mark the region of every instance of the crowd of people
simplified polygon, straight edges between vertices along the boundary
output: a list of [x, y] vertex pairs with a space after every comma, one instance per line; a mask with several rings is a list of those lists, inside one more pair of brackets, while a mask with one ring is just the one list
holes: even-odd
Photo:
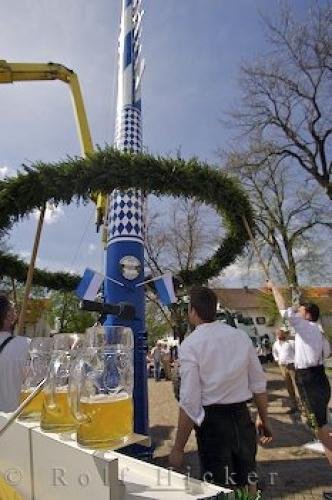
[[177, 353], [178, 349], [176, 345], [170, 347], [167, 342], [165, 342], [158, 340], [160, 341], [156, 341], [154, 347], [148, 351], [147, 356], [147, 369], [149, 377], [154, 377], [155, 381], [159, 382], [162, 378], [162, 377], [166, 380], [172, 380], [172, 371], [174, 368], [175, 363], [178, 357]]
[[[188, 320], [195, 329], [182, 343], [179, 350], [180, 376], [181, 380], [180, 389], [178, 426], [174, 445], [169, 457], [170, 464], [174, 467], [179, 467], [183, 464], [185, 447], [191, 431], [195, 430], [203, 479], [228, 487], [245, 489], [256, 498], [258, 480], [256, 465], [257, 442], [264, 446], [269, 445], [273, 437], [268, 418], [268, 395], [266, 389], [266, 377], [254, 346], [246, 333], [222, 322], [216, 321], [217, 296], [210, 288], [201, 287], [191, 290]], [[324, 368], [324, 359], [330, 355], [330, 346], [319, 324], [319, 307], [311, 303], [302, 304], [298, 309], [287, 308], [281, 295], [275, 285], [269, 284], [282, 317], [287, 320], [294, 333], [294, 340], [288, 338], [288, 331], [282, 328], [278, 329], [277, 339], [273, 347], [273, 355], [287, 384], [291, 402], [290, 412], [300, 411], [303, 406], [317, 435], [324, 447], [327, 458], [332, 466], [332, 434], [328, 424], [328, 406], [331, 390]], [[254, 402], [257, 408], [257, 422], [252, 421], [247, 405], [248, 401]], [[323, 498], [332, 499], [332, 494], [326, 491]]]
[[[273, 437], [268, 418], [268, 400], [266, 375], [259, 359], [259, 355], [247, 333], [216, 319], [217, 305], [217, 295], [206, 286], [191, 289], [188, 313], [188, 320], [194, 331], [184, 339], [178, 351], [177, 346], [170, 347], [166, 342], [158, 341], [147, 355], [148, 372], [159, 383], [162, 373], [166, 380], [171, 380], [175, 364], [179, 364], [179, 407], [178, 426], [174, 445], [169, 457], [170, 465], [178, 468], [183, 464], [185, 447], [191, 431], [195, 431], [203, 479], [223, 486], [246, 489], [251, 495], [256, 495], [258, 478], [256, 468], [257, 442], [264, 446], [269, 445]], [[269, 284], [282, 318], [286, 319], [289, 326], [278, 327], [271, 353], [283, 376], [290, 398], [290, 413], [305, 412], [324, 447], [327, 458], [332, 466], [332, 433], [328, 424], [328, 405], [331, 394], [330, 384], [324, 370], [324, 359], [330, 355], [330, 346], [319, 324], [319, 307], [307, 302], [296, 309], [287, 307], [281, 294], [274, 285]], [[10, 412], [17, 408], [25, 363], [28, 355], [29, 339], [13, 335], [13, 328], [17, 318], [15, 309], [7, 297], [0, 295], [0, 411]], [[257, 406], [257, 420], [253, 422], [248, 407], [249, 400]], [[325, 493], [323, 498], [332, 499], [332, 493]]]

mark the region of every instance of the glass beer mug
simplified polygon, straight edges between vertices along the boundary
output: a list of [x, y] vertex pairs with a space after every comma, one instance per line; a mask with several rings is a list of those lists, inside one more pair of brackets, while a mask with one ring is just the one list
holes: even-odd
[[77, 440], [79, 444], [92, 448], [110, 448], [120, 441], [124, 442], [126, 437], [133, 433], [133, 405], [132, 398], [134, 369], [133, 368], [133, 334], [131, 329], [123, 326], [93, 327], [86, 334], [86, 345], [81, 351], [72, 367], [70, 377], [70, 403], [72, 411], [78, 423], [77, 432]]
[[47, 380], [43, 391], [44, 395], [40, 425], [43, 430], [50, 432], [63, 432], [75, 430], [76, 426], [76, 422], [70, 410], [68, 399], [68, 383], [70, 366], [79, 350], [82, 347], [84, 335], [80, 334], [56, 334], [54, 337], [54, 346], [47, 376]]
[[[24, 378], [21, 390], [20, 399], [21, 404], [36, 388], [43, 379], [47, 376], [53, 345], [53, 339], [49, 337], [36, 337], [31, 339], [27, 361], [24, 372]], [[21, 420], [39, 420], [42, 409], [43, 401], [43, 392], [41, 391], [22, 411], [18, 418]]]

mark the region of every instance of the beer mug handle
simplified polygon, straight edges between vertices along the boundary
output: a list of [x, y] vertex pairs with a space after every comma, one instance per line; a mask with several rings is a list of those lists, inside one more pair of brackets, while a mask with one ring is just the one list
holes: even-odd
[[58, 364], [56, 359], [54, 362], [51, 362], [48, 375], [45, 389], [45, 393], [44, 402], [47, 407], [53, 411], [56, 407], [56, 401], [55, 397], [56, 391], [56, 380], [58, 368]]
[[45, 395], [45, 403], [47, 407], [51, 410], [55, 410], [57, 406], [56, 396], [58, 380], [60, 376], [61, 370], [63, 370], [63, 366], [67, 361], [67, 354], [62, 352], [54, 354], [54, 356], [51, 360], [46, 386]]
[[80, 401], [81, 393], [82, 381], [84, 366], [84, 361], [79, 359], [72, 364], [68, 390], [69, 404], [70, 409], [74, 418], [78, 423], [82, 423], [87, 422], [91, 419], [80, 411]]

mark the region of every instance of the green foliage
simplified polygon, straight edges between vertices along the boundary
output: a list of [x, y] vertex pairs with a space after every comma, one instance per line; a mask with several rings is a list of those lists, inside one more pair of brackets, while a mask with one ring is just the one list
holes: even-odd
[[[81, 277], [67, 273], [63, 273], [57, 272], [53, 273], [48, 271], [35, 268], [33, 278], [33, 284], [41, 286], [50, 289], [56, 290], [71, 291], [75, 289]], [[20, 282], [25, 282], [27, 277], [28, 265], [16, 256], [12, 254], [7, 254], [1, 251], [0, 252], [0, 271], [1, 275], [14, 278]], [[1, 191], [0, 193], [0, 199], [1, 197]]]
[[[182, 342], [185, 336], [188, 332], [189, 327], [188, 318], [188, 301], [185, 300], [183, 294], [178, 297], [178, 302], [170, 306], [171, 316], [174, 327], [174, 332], [177, 338]], [[184, 289], [182, 287], [182, 294], [184, 293]]]
[[[217, 275], [225, 267], [232, 263], [242, 251], [248, 240], [248, 236], [243, 225], [243, 216], [247, 219], [249, 226], [253, 228], [253, 214], [248, 198], [238, 182], [212, 168], [193, 159], [186, 161], [180, 159], [158, 158], [145, 154], [136, 154], [124, 153], [111, 148], [94, 152], [87, 159], [76, 158], [54, 164], [38, 163], [30, 167], [24, 166], [23, 171], [16, 176], [2, 181], [0, 185], [0, 231], [7, 228], [50, 200], [56, 205], [61, 203], [69, 205], [73, 201], [86, 203], [94, 192], [110, 193], [114, 188], [128, 190], [134, 186], [157, 196], [166, 195], [193, 197], [199, 201], [211, 205], [222, 215], [226, 229], [226, 235], [214, 255], [206, 262], [191, 270], [183, 270], [178, 274], [187, 286], [206, 282], [210, 278]], [[77, 282], [77, 278], [64, 273], [51, 273], [36, 269], [34, 283], [53, 289], [72, 290]], [[26, 275], [26, 266], [14, 256], [9, 256], [3, 253], [0, 257], [1, 274], [12, 276], [19, 280], [24, 280]]]
[[155, 302], [148, 301], [146, 308], [146, 314], [145, 318], [146, 324], [146, 329], [148, 333], [148, 344], [149, 348], [153, 347], [156, 341], [166, 336], [171, 333], [171, 326], [169, 321], [167, 321], [165, 315], [161, 311], [157, 304], [153, 303]]
[[235, 500], [259, 500], [263, 497], [261, 497], [261, 493], [259, 492], [254, 496], [253, 496], [249, 493], [246, 491], [242, 489], [239, 489], [235, 491]]
[[265, 309], [267, 316], [267, 326], [274, 326], [280, 315], [279, 311], [277, 307], [272, 293], [261, 294], [260, 300], [261, 306]]
[[[237, 500], [261, 500], [262, 498], [260, 490], [255, 496], [254, 496], [249, 493], [243, 489], [236, 489], [234, 493], [234, 499]], [[222, 500], [222, 499], [226, 500], [230, 496], [227, 494], [221, 493], [216, 496], [216, 500]]]
[[48, 320], [53, 329], [55, 328], [56, 322], [56, 318], [58, 318], [60, 328], [60, 332], [71, 333], [71, 332], [84, 333], [86, 329], [94, 324], [96, 320], [96, 315], [79, 309], [79, 301], [73, 293], [56, 291], [51, 294], [48, 316]]
[[324, 330], [325, 334], [329, 340], [331, 343], [332, 341], [332, 326], [325, 326], [324, 324]]

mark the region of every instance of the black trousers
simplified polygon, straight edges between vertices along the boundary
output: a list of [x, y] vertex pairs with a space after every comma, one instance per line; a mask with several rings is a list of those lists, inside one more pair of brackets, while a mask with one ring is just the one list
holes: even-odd
[[227, 405], [212, 405], [204, 407], [205, 417], [201, 426], [195, 428], [201, 467], [202, 479], [226, 487], [244, 486], [251, 482], [255, 482], [256, 474], [256, 457], [257, 447], [255, 426], [251, 419], [246, 403], [238, 403]]
[[308, 412], [314, 415], [318, 427], [322, 427], [327, 424], [327, 413], [328, 405], [331, 395], [331, 388], [323, 365], [295, 370], [295, 378], [299, 393], [301, 399], [307, 408]]

